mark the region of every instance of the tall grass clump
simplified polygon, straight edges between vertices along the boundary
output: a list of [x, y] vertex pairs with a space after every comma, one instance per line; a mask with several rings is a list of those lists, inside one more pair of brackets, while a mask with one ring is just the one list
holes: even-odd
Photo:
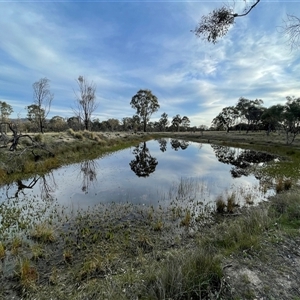
[[226, 205], [225, 201], [224, 201], [222, 196], [218, 196], [216, 200], [216, 209], [217, 213], [224, 213], [225, 211]]
[[182, 226], [189, 227], [192, 219], [191, 213], [189, 209], [186, 209], [184, 217], [181, 221], [180, 225]]
[[182, 254], [176, 254], [167, 259], [161, 266], [150, 271], [145, 283], [147, 288], [147, 294], [149, 295], [149, 299], [172, 299], [176, 300], [183, 299], [205, 299], [214, 291], [218, 290], [220, 286], [222, 275], [222, 270], [219, 258], [210, 250], [202, 248], [198, 248], [197, 250]]
[[6, 254], [5, 247], [3, 243], [1, 241], [0, 243], [0, 260], [4, 259], [4, 258]]
[[228, 195], [227, 200], [227, 212], [229, 213], [233, 213], [235, 208], [237, 205], [236, 201], [236, 197], [235, 193], [230, 193], [232, 194]]
[[281, 178], [277, 179], [277, 180], [275, 188], [277, 193], [278, 193], [289, 190], [292, 186], [292, 180], [290, 179], [286, 179]]
[[260, 236], [263, 231], [267, 230], [270, 224], [270, 219], [268, 215], [268, 210], [260, 207], [250, 209], [244, 212], [244, 214], [237, 218], [233, 219], [225, 219], [220, 223], [215, 226], [207, 236], [203, 240], [204, 245], [212, 245], [219, 249], [220, 251], [225, 253], [226, 255], [231, 253], [234, 251], [251, 249], [259, 246]]
[[72, 128], [68, 128], [70, 129], [67, 129], [67, 133], [74, 137], [75, 136], [75, 132]]
[[83, 140], [84, 136], [82, 133], [83, 132], [75, 132], [75, 133], [74, 137], [80, 140]]
[[30, 260], [27, 258], [23, 258], [25, 259], [20, 259], [17, 271], [16, 273], [20, 280], [20, 283], [23, 288], [28, 289], [34, 287], [38, 279], [38, 274], [37, 270], [33, 265], [32, 267]]
[[107, 145], [106, 141], [102, 139], [101, 138], [100, 136], [96, 135], [94, 139], [99, 145], [103, 146]]
[[46, 243], [53, 242], [55, 241], [55, 237], [54, 228], [45, 223], [40, 223], [42, 224], [37, 224], [32, 230], [30, 236], [31, 234], [31, 238]]
[[270, 216], [284, 229], [294, 229], [299, 230], [300, 226], [300, 203], [299, 196], [298, 192], [293, 192], [291, 193], [279, 194], [272, 199], [270, 210]]

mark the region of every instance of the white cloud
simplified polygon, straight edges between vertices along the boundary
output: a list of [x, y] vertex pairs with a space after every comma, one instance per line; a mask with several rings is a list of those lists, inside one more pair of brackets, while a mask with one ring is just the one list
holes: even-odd
[[[0, 3], [0, 57], [2, 64], [0, 71], [0, 98], [7, 99], [20, 110], [32, 101], [32, 83], [45, 76], [51, 80], [51, 88], [55, 94], [52, 115], [63, 114], [70, 118], [71, 107], [75, 100], [76, 78], [81, 74], [96, 83], [99, 108], [95, 114], [101, 118], [120, 118], [133, 115], [134, 111], [129, 104], [132, 96], [141, 88], [150, 88], [158, 98], [162, 109], [152, 117], [158, 119], [162, 112], [168, 113], [169, 117], [179, 114], [189, 116], [193, 125], [210, 124], [212, 119], [225, 106], [234, 105], [241, 96], [251, 99], [260, 98], [264, 100], [266, 107], [284, 101], [287, 95], [300, 95], [298, 84], [300, 79], [299, 51], [291, 52], [278, 28], [284, 15], [294, 4], [266, 1], [253, 10], [247, 17], [239, 18], [226, 37], [215, 45], [210, 45], [197, 38], [189, 31], [195, 27], [201, 16], [222, 4], [207, 1], [189, 2], [173, 2], [141, 3], [67, 3]], [[238, 11], [243, 8], [244, 2], [236, 2]]]

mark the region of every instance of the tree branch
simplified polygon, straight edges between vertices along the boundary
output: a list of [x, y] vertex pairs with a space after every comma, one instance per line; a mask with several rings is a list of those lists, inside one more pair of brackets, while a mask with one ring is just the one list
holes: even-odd
[[284, 20], [285, 25], [283, 28], [283, 33], [287, 35], [289, 40], [288, 42], [291, 48], [291, 49], [296, 48], [300, 45], [300, 18], [296, 16], [288, 14], [287, 13], [287, 18], [288, 19]]
[[251, 11], [260, 1], [261, 0], [257, 0], [248, 10], [246, 13], [242, 14], [233, 14], [233, 17], [240, 17], [248, 15]]

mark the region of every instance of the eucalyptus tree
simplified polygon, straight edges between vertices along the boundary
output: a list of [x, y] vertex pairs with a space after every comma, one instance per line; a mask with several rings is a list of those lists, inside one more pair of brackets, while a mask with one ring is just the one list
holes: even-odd
[[175, 116], [174, 116], [171, 122], [173, 127], [175, 127], [178, 132], [179, 132], [180, 124], [182, 123], [182, 119], [180, 115], [178, 114]]
[[101, 124], [99, 118], [94, 118], [96, 119], [93, 119], [91, 124], [93, 132], [94, 131], [100, 131], [101, 129]]
[[67, 123], [69, 127], [70, 128], [74, 130], [80, 130], [81, 128], [81, 119], [77, 116], [73, 116], [67, 119]]
[[236, 113], [236, 118], [239, 118], [240, 125], [243, 121], [246, 121], [248, 126], [247, 127], [247, 133], [249, 130], [251, 125], [253, 126], [259, 122], [262, 115], [265, 109], [263, 108], [262, 103], [263, 105], [263, 100], [259, 99], [254, 100], [250, 100], [243, 97], [240, 97], [235, 107]]
[[119, 128], [120, 124], [120, 123], [118, 119], [111, 118], [107, 120], [107, 122], [108, 126], [111, 131], [114, 131]]
[[161, 131], [165, 131], [167, 126], [169, 125], [168, 116], [169, 115], [164, 112], [161, 116], [161, 118], [159, 120], [159, 125], [161, 129]]
[[241, 17], [248, 15], [251, 11], [261, 0], [254, 0], [256, 1], [251, 1], [246, 4], [245, 9], [242, 13], [238, 13], [234, 12], [233, 6], [228, 5], [224, 5], [220, 7], [215, 9], [207, 15], [203, 15], [200, 22], [193, 31], [197, 37], [201, 37], [209, 42], [215, 44], [221, 38], [227, 34], [230, 28], [234, 23], [236, 18]]
[[185, 131], [186, 131], [189, 126], [190, 128], [190, 120], [187, 116], [183, 116], [181, 120], [181, 125]]
[[[1, 123], [2, 123], [7, 123], [9, 121], [9, 117], [13, 111], [12, 106], [8, 104], [4, 101], [0, 101], [0, 118]], [[5, 128], [5, 133], [7, 133], [7, 124], [4, 124]], [[2, 133], [2, 124], [1, 125], [1, 126], [0, 128]]]
[[142, 125], [141, 117], [138, 115], [136, 114], [132, 116], [132, 129], [135, 131], [140, 130]]
[[218, 130], [223, 129], [229, 132], [230, 128], [235, 124], [236, 120], [238, 117], [237, 109], [233, 106], [229, 106], [222, 109], [222, 110], [212, 121], [212, 125], [214, 125]]
[[96, 101], [96, 86], [94, 82], [90, 82], [83, 76], [79, 76], [77, 80], [78, 88], [78, 92], [75, 92], [76, 100], [76, 108], [72, 108], [75, 114], [83, 123], [86, 130], [90, 129], [92, 115], [98, 107], [99, 104]]
[[[231, 4], [223, 4], [222, 6], [215, 9], [206, 15], [202, 16], [200, 21], [194, 30], [190, 30], [197, 36], [202, 38], [210, 43], [216, 44], [219, 40], [227, 34], [229, 30], [234, 24], [237, 18], [246, 16], [258, 5], [261, 0], [253, 0], [251, 1], [245, 1], [245, 6], [243, 11], [239, 12], [234, 12], [235, 1], [232, 1]], [[288, 39], [291, 49], [299, 47], [300, 43], [300, 18], [296, 16], [288, 13], [285, 19], [282, 28], [283, 33], [287, 35]]]
[[129, 117], [125, 117], [123, 118], [122, 119], [122, 126], [124, 131], [126, 131], [130, 129], [132, 129], [132, 119]]
[[31, 122], [35, 122], [40, 132], [44, 134], [44, 130], [46, 119], [50, 111], [52, 101], [54, 97], [53, 93], [51, 93], [50, 88], [50, 80], [46, 78], [42, 78], [33, 84], [33, 105], [27, 106], [28, 114], [28, 118]]
[[261, 117], [261, 120], [267, 131], [267, 135], [269, 135], [272, 130], [275, 130], [280, 129], [283, 118], [284, 106], [280, 104], [276, 105], [274, 105], [266, 109], [263, 113]]
[[287, 101], [284, 107], [282, 124], [285, 131], [286, 137], [286, 144], [292, 144], [299, 133], [300, 131], [300, 98], [291, 97], [287, 96]]
[[140, 116], [143, 122], [143, 129], [145, 133], [147, 129], [147, 123], [149, 122], [151, 115], [157, 111], [160, 107], [157, 97], [149, 90], [148, 89], [144, 90], [140, 89], [137, 93], [137, 94], [133, 96], [131, 101], [130, 103], [132, 107], [132, 108], [136, 109], [136, 112], [138, 116]]
[[66, 130], [68, 125], [65, 119], [66, 118], [64, 118], [60, 116], [55, 116], [51, 118], [49, 122], [51, 130], [56, 131], [61, 131]]
[[45, 114], [45, 110], [37, 105], [36, 104], [32, 104], [32, 105], [26, 107], [27, 111], [27, 118], [34, 127], [32, 128], [36, 128], [34, 130], [44, 133], [45, 121], [46, 119]]

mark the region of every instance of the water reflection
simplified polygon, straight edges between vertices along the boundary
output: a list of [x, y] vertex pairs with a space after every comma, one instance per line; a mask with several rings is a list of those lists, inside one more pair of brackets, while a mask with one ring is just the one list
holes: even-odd
[[158, 163], [157, 159], [151, 156], [149, 149], [150, 148], [147, 148], [146, 142], [143, 142], [136, 146], [132, 152], [135, 156], [135, 159], [130, 162], [129, 164], [130, 166], [132, 171], [139, 177], [147, 177], [152, 173], [154, 172]]
[[171, 139], [170, 145], [171, 143], [171, 148], [175, 150], [176, 151], [180, 150], [178, 149], [184, 150], [188, 148], [189, 144], [189, 142], [182, 140], [175, 139]]
[[[245, 195], [256, 189], [255, 199], [261, 199], [270, 195], [271, 187], [265, 183], [265, 179], [256, 177], [252, 172], [259, 169], [261, 163], [275, 158], [267, 154], [258, 154], [253, 151], [213, 145], [188, 142], [176, 139], [160, 139], [141, 143], [135, 147], [118, 151], [92, 161], [83, 161], [82, 163], [65, 166], [43, 176], [36, 176], [28, 180], [22, 180], [8, 186], [0, 187], [0, 204], [9, 199], [15, 198], [34, 199], [41, 201], [45, 198], [55, 197], [58, 203], [67, 207], [80, 208], [84, 209], [100, 203], [121, 202], [156, 206], [161, 204], [168, 205], [168, 201], [173, 197], [173, 193], [170, 189], [176, 190], [176, 186], [182, 182], [192, 182], [199, 189], [191, 195], [190, 199], [195, 199], [200, 203], [214, 202], [218, 195], [233, 192], [240, 193], [241, 187]], [[264, 188], [260, 189], [262, 183]], [[197, 186], [196, 181], [200, 182]]]
[[23, 197], [27, 195], [26, 191], [29, 190], [33, 190], [38, 183], [39, 187], [40, 195], [41, 199], [53, 199], [53, 197], [52, 193], [54, 193], [57, 188], [57, 185], [52, 171], [46, 175], [37, 175], [32, 178], [29, 180], [18, 180], [14, 183], [6, 185], [6, 195], [7, 199], [18, 199], [19, 197]]
[[275, 156], [267, 153], [241, 149], [228, 147], [229, 146], [214, 145], [210, 145], [214, 151], [216, 156], [220, 162], [227, 164], [233, 165], [230, 171], [233, 178], [237, 178], [243, 176], [247, 176], [253, 171], [253, 167], [263, 163], [273, 161], [275, 158]]
[[157, 140], [159, 144], [159, 147], [161, 152], [165, 152], [167, 149], [167, 140], [163, 138]]
[[98, 165], [95, 160], [87, 160], [81, 163], [80, 164], [80, 172], [78, 177], [82, 177], [82, 179], [81, 190], [86, 194], [87, 194], [92, 183], [93, 184], [96, 180], [97, 182], [97, 175], [96, 170], [98, 166]]

